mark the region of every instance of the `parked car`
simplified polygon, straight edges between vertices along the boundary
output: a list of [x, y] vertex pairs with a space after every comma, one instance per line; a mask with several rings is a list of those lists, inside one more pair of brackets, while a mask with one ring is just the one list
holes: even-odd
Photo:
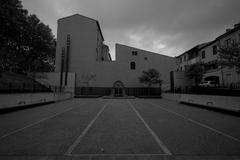
[[205, 81], [201, 83], [200, 82], [199, 87], [210, 88], [214, 88], [219, 86], [217, 82], [213, 81]]

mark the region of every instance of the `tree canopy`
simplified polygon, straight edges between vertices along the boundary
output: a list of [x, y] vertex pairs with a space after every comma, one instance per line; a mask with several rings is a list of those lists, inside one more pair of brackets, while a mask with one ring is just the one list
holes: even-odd
[[160, 78], [160, 73], [155, 69], [150, 69], [146, 71], [143, 71], [141, 76], [139, 78], [140, 83], [146, 84], [149, 88], [150, 87], [154, 84], [161, 84], [162, 82], [162, 80]]
[[41, 22], [36, 15], [29, 15], [27, 10], [22, 7], [21, 1], [17, 0], [2, 0], [0, 3], [0, 64], [0, 69], [21, 73], [36, 72], [43, 72], [52, 71], [54, 67], [55, 43], [56, 43], [50, 27]]

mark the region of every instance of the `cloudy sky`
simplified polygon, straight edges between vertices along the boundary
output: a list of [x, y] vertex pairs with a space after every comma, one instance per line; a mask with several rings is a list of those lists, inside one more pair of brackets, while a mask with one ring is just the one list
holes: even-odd
[[115, 43], [119, 43], [166, 55], [173, 56], [177, 56], [197, 44], [213, 40], [219, 35], [225, 32], [225, 28], [231, 28], [235, 23], [240, 22], [240, 0], [22, 0], [23, 7], [28, 10], [31, 14], [36, 14], [43, 22], [51, 27], [55, 36], [57, 31], [57, 19], [77, 13], [90, 17], [99, 21], [105, 39], [105, 43], [109, 45], [112, 56], [115, 57]]

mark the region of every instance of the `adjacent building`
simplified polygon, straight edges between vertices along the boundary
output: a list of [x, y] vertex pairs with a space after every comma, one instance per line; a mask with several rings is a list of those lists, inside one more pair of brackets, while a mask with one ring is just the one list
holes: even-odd
[[[223, 45], [227, 46], [231, 44], [232, 43], [240, 43], [240, 23], [234, 25], [234, 28], [230, 29], [227, 29], [225, 33], [219, 36], [214, 40], [206, 43], [200, 44], [196, 46], [182, 54], [176, 57], [177, 59], [177, 73], [173, 74], [175, 75], [174, 80], [175, 78], [175, 86], [173, 87], [183, 87], [191, 85], [191, 81], [187, 80], [186, 79], [186, 76], [183, 76], [185, 71], [188, 66], [200, 62], [205, 64], [205, 73], [203, 79], [203, 81], [214, 81], [218, 83], [222, 86], [229, 87], [230, 85], [234, 85], [239, 86], [240, 84], [240, 75], [237, 73], [235, 68], [224, 67], [218, 64], [217, 61], [219, 57], [219, 46], [223, 46]], [[179, 83], [179, 81], [181, 81], [184, 83]], [[183, 82], [181, 79], [185, 79]], [[180, 77], [182, 78], [177, 78]]]

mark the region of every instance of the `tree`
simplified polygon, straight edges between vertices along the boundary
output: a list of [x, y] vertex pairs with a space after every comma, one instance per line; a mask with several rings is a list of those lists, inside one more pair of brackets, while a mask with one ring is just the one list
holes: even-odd
[[23, 9], [20, 1], [18, 0], [2, 0], [0, 3], [0, 47], [1, 69], [6, 70], [10, 70], [17, 71], [19, 67], [18, 65], [18, 61], [21, 60], [20, 54], [17, 53], [21, 52], [22, 47], [22, 39], [24, 31], [24, 27], [26, 26], [27, 22], [26, 20], [27, 16], [27, 10]]
[[23, 9], [20, 0], [4, 0], [0, 2], [0, 58], [0, 69], [4, 70], [8, 70], [20, 73], [37, 72], [42, 71], [40, 72], [52, 71], [54, 67], [55, 41], [54, 37], [50, 28], [39, 20], [36, 15], [28, 15], [27, 10]]
[[55, 40], [51, 30], [48, 26], [44, 24], [38, 19], [36, 15], [31, 15], [27, 17], [28, 27], [28, 36], [26, 36], [26, 40], [27, 42], [25, 46], [26, 49], [23, 56], [24, 56], [25, 64], [24, 69], [28, 72], [42, 71], [41, 72], [53, 71], [53, 67], [55, 52]]
[[219, 47], [219, 63], [221, 66], [236, 67], [237, 74], [238, 73], [240, 73], [240, 43], [233, 42], [228, 45], [221, 45], [217, 46]]
[[187, 67], [186, 70], [186, 75], [189, 79], [194, 80], [195, 86], [196, 86], [201, 82], [204, 72], [204, 64], [202, 63], [195, 63], [197, 64], [193, 64]]
[[160, 73], [155, 69], [150, 69], [146, 71], [143, 71], [141, 76], [139, 78], [140, 83], [146, 84], [149, 88], [150, 87], [154, 84], [160, 84], [161, 86], [162, 80], [160, 78]]

